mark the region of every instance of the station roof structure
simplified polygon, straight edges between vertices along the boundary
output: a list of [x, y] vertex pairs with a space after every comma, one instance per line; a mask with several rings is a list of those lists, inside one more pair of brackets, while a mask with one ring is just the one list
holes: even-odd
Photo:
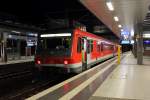
[[[118, 36], [120, 35], [121, 30], [128, 31], [126, 32], [132, 33], [134, 29], [134, 25], [138, 23], [141, 23], [145, 25], [143, 26], [149, 26], [150, 22], [149, 18], [150, 13], [148, 8], [150, 8], [149, 6], [150, 4], [150, 0], [80, 0], [81, 3], [86, 7], [95, 15], [106, 25]], [[116, 15], [119, 19], [119, 21], [115, 22], [114, 17], [116, 17]], [[108, 5], [113, 7], [113, 9], [109, 11], [108, 6]], [[118, 25], [121, 25], [121, 28], [118, 27]], [[147, 20], [147, 24], [146, 22]]]

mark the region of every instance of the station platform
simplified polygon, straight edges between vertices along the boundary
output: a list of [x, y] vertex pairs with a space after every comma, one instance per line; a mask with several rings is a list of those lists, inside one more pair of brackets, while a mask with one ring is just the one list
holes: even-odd
[[150, 83], [150, 76], [149, 78], [150, 70], [150, 57], [144, 57], [144, 64], [142, 65], [137, 65], [137, 61], [133, 56], [131, 53], [128, 53], [124, 59], [122, 60], [120, 65], [112, 72], [104, 82], [96, 91], [90, 98], [90, 100], [131, 100], [129, 99], [138, 100], [150, 100], [150, 91], [149, 87]]
[[109, 60], [86, 71], [67, 80], [61, 83], [43, 91], [33, 96], [26, 99], [27, 100], [77, 100], [150, 100], [150, 91], [149, 87], [150, 83], [150, 76], [149, 78], [150, 70], [150, 57], [144, 57], [144, 64], [142, 65], [137, 65], [137, 61], [134, 57], [131, 52], [129, 52], [122, 55], [121, 65], [117, 65], [117, 59], [115, 58]]
[[[19, 60], [18, 58], [13, 59], [9, 59], [9, 57], [7, 62], [0, 62], [0, 66], [1, 65], [13, 64], [20, 63], [30, 62], [34, 61], [34, 56], [27, 56], [29, 57], [25, 56], [21, 56]], [[0, 61], [2, 61], [1, 58]]]

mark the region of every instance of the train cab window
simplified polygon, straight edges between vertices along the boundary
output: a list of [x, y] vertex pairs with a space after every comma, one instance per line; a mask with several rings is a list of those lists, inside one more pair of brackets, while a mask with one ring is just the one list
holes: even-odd
[[53, 56], [70, 56], [71, 52], [71, 36], [61, 36], [59, 37], [43, 37], [38, 39], [38, 46], [36, 52], [38, 54], [47, 54]]
[[80, 53], [81, 53], [81, 39], [82, 38], [78, 37], [77, 48], [77, 52]]

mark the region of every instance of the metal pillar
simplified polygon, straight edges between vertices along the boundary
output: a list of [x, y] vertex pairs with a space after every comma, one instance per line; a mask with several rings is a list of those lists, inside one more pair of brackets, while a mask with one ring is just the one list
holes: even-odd
[[137, 24], [137, 29], [138, 31], [136, 39], [137, 39], [137, 63], [138, 65], [142, 65], [143, 63], [143, 35], [142, 24], [138, 23], [140, 24]]
[[136, 38], [136, 34], [134, 34], [134, 39], [133, 50], [132, 50], [135, 58], [137, 58], [137, 43]]
[[4, 43], [2, 39], [1, 44], [1, 61], [4, 62]]
[[2, 32], [1, 35], [1, 40], [2, 38], [1, 43], [1, 54], [2, 62], [7, 62], [7, 53], [6, 46], [7, 48], [6, 43], [7, 37], [6, 39], [7, 33]]

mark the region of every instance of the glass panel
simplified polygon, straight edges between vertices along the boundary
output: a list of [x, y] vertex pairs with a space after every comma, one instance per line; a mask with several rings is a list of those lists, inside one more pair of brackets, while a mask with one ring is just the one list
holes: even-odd
[[91, 52], [93, 52], [93, 41], [92, 39], [90, 45], [91, 43]]
[[17, 57], [18, 54], [17, 49], [17, 40], [13, 39], [7, 39], [7, 50], [6, 48], [7, 52], [8, 60], [16, 59], [14, 58]]
[[67, 57], [70, 53], [71, 45], [71, 37], [51, 37], [47, 38], [40, 38], [38, 42], [37, 51], [38, 54], [45, 53], [50, 54], [48, 55], [58, 56], [58, 55], [62, 56], [66, 55]]
[[78, 40], [77, 44], [78, 42], [77, 47], [77, 52], [80, 53], [81, 53], [81, 38], [79, 36]]
[[87, 53], [90, 53], [90, 40], [87, 40]]

